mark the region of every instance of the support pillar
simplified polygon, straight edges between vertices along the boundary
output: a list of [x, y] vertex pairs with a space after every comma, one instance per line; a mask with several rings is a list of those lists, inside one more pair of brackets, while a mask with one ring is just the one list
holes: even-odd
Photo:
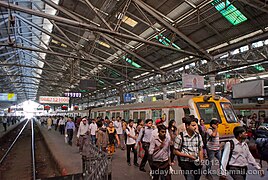
[[163, 100], [166, 100], [167, 98], [167, 88], [165, 87], [162, 88], [163, 94]]
[[209, 75], [210, 89], [210, 93], [211, 95], [215, 95], [215, 76], [216, 75], [213, 74]]

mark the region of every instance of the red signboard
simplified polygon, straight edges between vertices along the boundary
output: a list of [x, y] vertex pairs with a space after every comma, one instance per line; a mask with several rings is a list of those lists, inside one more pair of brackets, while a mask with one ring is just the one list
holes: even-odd
[[69, 104], [69, 97], [60, 97], [44, 96], [40, 96], [39, 99], [39, 103], [52, 104]]

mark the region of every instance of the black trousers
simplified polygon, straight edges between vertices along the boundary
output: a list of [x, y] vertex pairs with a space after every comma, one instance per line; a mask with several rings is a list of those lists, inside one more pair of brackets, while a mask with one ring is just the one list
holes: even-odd
[[235, 180], [246, 180], [247, 167], [245, 166], [246, 167], [242, 167], [230, 166], [229, 170], [230, 170], [229, 172], [231, 177]]
[[73, 131], [73, 129], [67, 129], [68, 139], [69, 146], [70, 145], [72, 145]]
[[201, 168], [203, 167], [199, 166], [197, 166], [193, 163], [195, 162], [184, 161], [180, 161], [179, 164], [181, 168], [182, 171], [183, 169], [183, 173], [186, 180], [199, 180], [201, 176]]
[[149, 153], [149, 149], [150, 143], [144, 142], [143, 141], [142, 146], [144, 150], [145, 151], [144, 156], [140, 164], [140, 169], [144, 169], [145, 166], [148, 159]]
[[153, 177], [153, 180], [159, 180], [160, 177], [160, 180], [171, 180], [171, 175], [169, 162], [168, 160], [166, 161], [162, 161], [164, 162], [158, 161], [153, 161], [151, 164], [151, 173]]
[[3, 123], [4, 131], [7, 131], [7, 123]]
[[135, 147], [135, 144], [128, 145], [127, 143], [127, 162], [130, 163], [130, 152], [132, 148], [132, 152], [134, 153], [134, 163], [137, 163], [137, 150], [133, 147]]

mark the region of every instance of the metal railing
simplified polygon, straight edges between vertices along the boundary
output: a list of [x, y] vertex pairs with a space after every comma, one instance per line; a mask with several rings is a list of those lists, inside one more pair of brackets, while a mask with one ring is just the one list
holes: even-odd
[[34, 127], [34, 122], [33, 124], [34, 119], [32, 117], [31, 122], [31, 147], [32, 161], [33, 177], [33, 178], [31, 179], [36, 180], [36, 167], [35, 152], [35, 142]]
[[82, 154], [83, 170], [83, 176], [84, 174], [86, 180], [108, 180], [110, 177], [111, 179], [111, 157], [108, 156], [105, 152], [101, 151], [95, 146], [90, 143], [89, 140], [85, 143]]

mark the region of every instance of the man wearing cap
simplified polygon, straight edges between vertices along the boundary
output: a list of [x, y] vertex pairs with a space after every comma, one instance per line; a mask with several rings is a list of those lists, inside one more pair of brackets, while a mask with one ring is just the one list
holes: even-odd
[[[211, 169], [212, 163], [215, 156], [218, 160], [218, 162], [220, 162], [221, 156], [220, 144], [219, 139], [218, 125], [219, 123], [217, 119], [212, 119], [210, 122], [210, 127], [207, 131], [208, 136], [207, 143], [207, 149], [208, 159], [208, 163], [205, 164], [207, 165], [206, 168], [208, 173], [207, 176], [208, 179], [213, 179], [211, 174], [209, 173]], [[220, 164], [218, 163], [213, 163], [216, 164]]]
[[81, 153], [83, 149], [83, 147], [88, 138], [89, 131], [90, 131], [88, 122], [86, 118], [83, 118], [81, 122], [80, 123], [77, 134], [77, 138], [79, 139], [79, 152]]

